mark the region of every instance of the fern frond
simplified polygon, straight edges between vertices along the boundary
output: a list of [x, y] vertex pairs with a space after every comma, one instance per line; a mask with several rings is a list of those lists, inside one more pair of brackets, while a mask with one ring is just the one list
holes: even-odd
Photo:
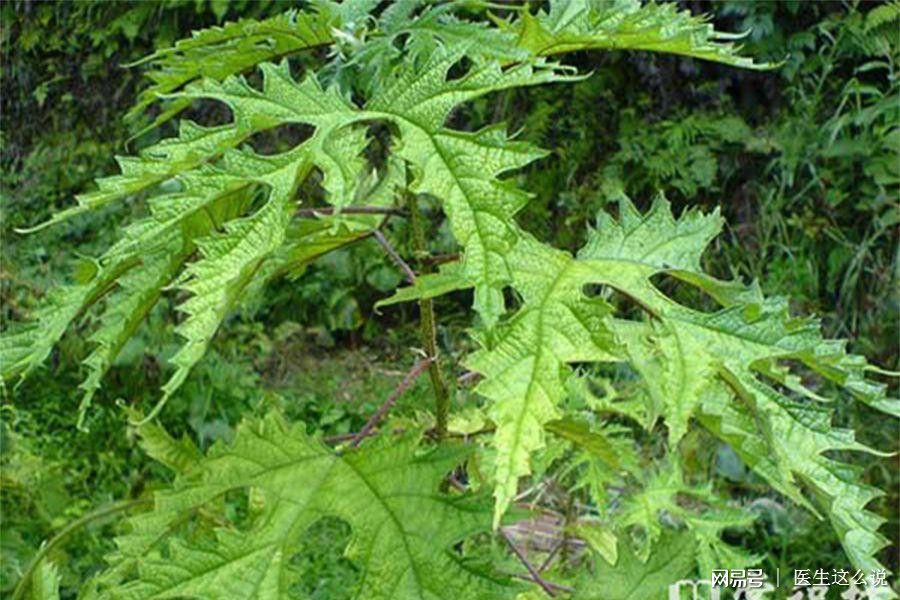
[[[183, 596], [214, 599], [286, 598], [295, 574], [289, 563], [306, 529], [322, 517], [332, 516], [350, 523], [354, 535], [346, 554], [359, 565], [361, 576], [353, 597], [370, 599], [417, 598], [511, 598], [517, 588], [470, 565], [452, 546], [471, 535], [489, 528], [490, 507], [474, 495], [452, 496], [438, 492], [442, 478], [470, 453], [463, 446], [446, 446], [416, 453], [414, 439], [337, 454], [306, 434], [303, 424], [290, 426], [275, 414], [262, 419], [243, 422], [232, 444], [215, 446], [197, 468], [177, 481], [173, 490], [158, 493], [155, 511], [133, 518], [133, 534], [120, 539], [121, 560], [133, 560], [140, 572], [140, 580], [125, 583], [111, 595], [129, 599]], [[225, 492], [252, 489], [262, 500], [261, 511], [246, 528], [219, 527], [213, 540], [185, 532], [162, 545], [157, 542], [163, 523], [171, 527]]]

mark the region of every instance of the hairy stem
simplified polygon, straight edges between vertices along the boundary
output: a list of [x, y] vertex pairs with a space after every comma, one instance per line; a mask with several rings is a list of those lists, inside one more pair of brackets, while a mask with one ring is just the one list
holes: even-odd
[[135, 507], [153, 503], [151, 498], [147, 498], [133, 500], [121, 501], [88, 513], [69, 523], [47, 542], [40, 549], [28, 565], [15, 588], [12, 598], [14, 600], [20, 600], [31, 583], [33, 573], [42, 560], [53, 550], [60, 545], [74, 532], [90, 523], [128, 510]]
[[[423, 346], [428, 356], [435, 358], [429, 367], [429, 374], [434, 392], [436, 420], [435, 433], [439, 441], [447, 436], [450, 401], [449, 390], [441, 369], [437, 353], [435, 313], [432, 299], [421, 299], [419, 303], [420, 313], [420, 334]], [[407, 194], [410, 219], [411, 239], [420, 273], [427, 273], [430, 266], [424, 259], [427, 254], [424, 225], [415, 195]]]

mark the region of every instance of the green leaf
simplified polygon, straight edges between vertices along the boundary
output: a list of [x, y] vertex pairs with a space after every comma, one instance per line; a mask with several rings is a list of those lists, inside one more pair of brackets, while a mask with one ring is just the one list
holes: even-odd
[[[530, 455], [544, 445], [543, 427], [558, 417], [571, 362], [628, 362], [641, 376], [650, 396], [662, 409], [673, 445], [681, 438], [692, 417], [700, 416], [713, 431], [734, 445], [747, 444], [748, 464], [794, 501], [813, 508], [793, 482], [793, 472], [809, 478], [827, 497], [833, 522], [855, 566], [878, 564], [872, 556], [883, 544], [878, 519], [862, 510], [875, 495], [852, 482], [852, 476], [828, 474], [847, 472], [847, 466], [821, 456], [828, 449], [868, 450], [844, 431], [831, 429], [826, 410], [791, 401], [762, 380], [783, 384], [817, 403], [821, 398], [785, 367], [784, 361], [794, 359], [845, 388], [858, 399], [876, 408], [893, 409], [895, 403], [885, 400], [885, 386], [867, 380], [865, 360], [845, 354], [842, 343], [823, 340], [815, 320], [790, 318], [784, 299], [764, 299], [757, 288], [712, 279], [700, 271], [700, 256], [721, 225], [720, 217], [690, 212], [675, 220], [664, 200], [657, 200], [647, 214], [641, 216], [626, 198], [621, 201], [619, 221], [600, 215], [597, 228], [577, 259], [523, 236], [507, 258], [514, 288], [522, 295], [522, 308], [499, 328], [497, 338], [465, 360], [468, 367], [485, 377], [475, 390], [491, 400], [487, 412], [498, 427], [494, 438], [495, 523], [517, 493], [518, 478], [530, 472]], [[705, 313], [681, 305], [664, 295], [651, 280], [663, 272], [702, 290], [723, 306], [717, 312]], [[638, 303], [651, 318], [642, 322], [612, 318], [613, 307], [601, 299], [585, 297], [583, 290], [586, 284], [604, 284]], [[709, 413], [704, 397], [720, 398], [715, 415], [733, 414], [736, 405], [748, 404], [755, 409], [742, 420], [723, 419], [721, 423], [744, 423], [735, 434], [698, 413]], [[404, 300], [434, 289], [434, 285], [404, 290]], [[773, 455], [770, 444], [782, 442], [795, 436], [782, 452]], [[777, 406], [797, 406], [785, 419]], [[815, 420], [816, 427], [790, 425]], [[753, 398], [763, 389], [764, 400]]]
[[[202, 454], [190, 438], [184, 436], [176, 440], [160, 425], [149, 422], [141, 425], [135, 429], [140, 438], [140, 446], [149, 456], [179, 474], [184, 474], [196, 468], [202, 458]], [[132, 421], [142, 421], [144, 416], [135, 410], [129, 410]]]
[[645, 214], [641, 214], [628, 199], [623, 197], [619, 204], [619, 218], [614, 220], [607, 212], [600, 212], [597, 217], [596, 228], [589, 237], [585, 246], [579, 253], [580, 258], [591, 259], [632, 261], [658, 269], [680, 269], [690, 271], [701, 271], [700, 259], [707, 246], [719, 233], [724, 222], [717, 210], [707, 216], [697, 211], [688, 211], [677, 220], [673, 216], [668, 202], [662, 197], [657, 198]]
[[[843, 342], [823, 340], [817, 320], [791, 318], [784, 298], [764, 298], [757, 288], [719, 282], [681, 266], [666, 272], [704, 291], [724, 306], [716, 312], [706, 313], [684, 307], [665, 297], [649, 280], [657, 271], [656, 265], [641, 263], [629, 269], [608, 267], [607, 283], [637, 301], [654, 318], [649, 322], [613, 320], [609, 324], [652, 395], [656, 393], [665, 404], [671, 439], [674, 426], [700, 411], [702, 423], [731, 444], [748, 465], [782, 493], [810, 509], [815, 508], [795, 483], [795, 474], [815, 489], [819, 504], [825, 506], [834, 527], [853, 565], [861, 569], [878, 568], [874, 555], [886, 542], [877, 532], [881, 520], [863, 509], [876, 495], [874, 491], [857, 483], [851, 466], [823, 456], [829, 450], [870, 450], [853, 439], [852, 431], [831, 428], [830, 411], [820, 405], [821, 398], [788, 369], [786, 360], [796, 360], [841, 386], [859, 400], [879, 409], [894, 406], [885, 399], [885, 386], [865, 379], [866, 361], [845, 353]], [[803, 399], [791, 398], [776, 389], [775, 384], [784, 385]], [[587, 251], [580, 258], [597, 257], [598, 251]]]
[[[516, 493], [518, 477], [529, 473], [529, 454], [543, 445], [543, 426], [559, 416], [557, 408], [564, 398], [565, 382], [571, 373], [570, 362], [607, 362], [621, 360], [621, 350], [607, 322], [613, 308], [601, 299], [586, 297], [583, 290], [588, 283], [612, 283], [644, 285], [647, 277], [670, 266], [688, 268], [699, 265], [699, 257], [705, 245], [718, 231], [719, 217], [689, 213], [676, 222], [664, 202], [658, 201], [648, 215], [641, 217], [627, 200], [621, 206], [621, 220], [618, 224], [608, 217], [600, 217], [597, 230], [577, 259], [524, 236], [507, 259], [513, 278], [513, 286], [522, 296], [523, 306], [501, 329], [497, 344], [474, 353], [465, 364], [486, 377], [475, 390], [493, 400], [489, 413], [498, 426], [494, 441], [498, 451], [495, 467], [497, 520]], [[696, 400], [682, 397], [674, 399], [674, 406]]]
[[61, 339], [71, 322], [105, 294], [118, 276], [137, 265], [138, 261], [119, 262], [104, 271], [93, 261], [82, 261], [80, 270], [79, 282], [52, 290], [43, 304], [34, 314], [31, 322], [14, 328], [0, 337], [0, 361], [4, 381], [9, 381], [16, 377], [23, 378], [45, 361], [56, 344]]
[[440, 266], [438, 272], [421, 275], [417, 277], [415, 283], [411, 286], [398, 289], [393, 295], [377, 302], [374, 308], [378, 308], [416, 300], [433, 298], [459, 290], [471, 288], [473, 284], [464, 274], [459, 264], [454, 262], [445, 264]]
[[510, 141], [503, 126], [488, 127], [472, 133], [456, 131], [443, 127], [451, 110], [461, 103], [495, 91], [570, 79], [553, 65], [542, 63], [516, 65], [503, 70], [497, 62], [477, 62], [461, 77], [448, 80], [448, 71], [465, 56], [465, 52], [441, 49], [433, 53], [420, 69], [408, 68], [399, 70], [390, 85], [365, 106], [369, 113], [396, 121], [403, 142], [397, 154], [410, 163], [415, 177], [410, 189], [414, 192], [433, 195], [441, 200], [455, 238], [465, 250], [460, 266], [463, 276], [474, 284], [476, 309], [490, 328], [504, 312], [502, 290], [511, 280], [506, 257], [521, 233], [511, 217], [529, 200], [527, 194], [499, 178], [501, 174], [520, 168], [546, 154], [526, 143]]
[[[718, 228], [718, 217], [687, 213], [675, 221], [665, 203], [657, 201], [646, 216], [638, 219], [631, 204], [623, 200], [620, 223], [601, 217], [597, 230], [576, 259], [524, 237], [508, 260], [514, 274], [513, 285], [522, 296], [522, 308], [501, 327], [498, 340], [473, 354], [465, 364], [486, 377], [475, 390], [492, 400], [487, 412], [497, 425], [495, 471], [496, 520], [517, 492], [517, 479], [529, 472], [529, 455], [544, 444], [542, 426], [557, 417], [572, 362], [624, 361], [633, 366], [664, 413], [673, 444], [680, 438], [690, 418], [710, 411], [706, 397], [717, 398], [715, 415], [732, 415], [712, 430], [752, 459], [747, 464], [794, 500], [812, 509], [792, 480], [796, 472], [822, 492], [834, 526], [855, 566], [865, 569], [877, 563], [872, 555], [885, 543], [877, 531], [880, 521], [862, 508], [874, 497], [872, 491], [854, 483], [848, 466], [822, 456], [827, 449], [868, 450], [854, 441], [849, 431], [831, 429], [828, 411], [817, 406], [818, 396], [789, 371], [784, 361], [794, 359], [844, 387], [857, 398], [875, 407], [887, 406], [884, 386], [865, 380], [865, 361], [845, 354], [842, 343], [824, 341], [815, 320], [790, 318], [784, 299], [764, 299], [757, 288], [716, 281], [695, 270], [703, 247]], [[680, 305], [663, 294], [650, 279], [663, 272], [702, 289], [724, 307], [708, 314]], [[642, 322], [612, 318], [612, 307], [601, 300], [583, 296], [585, 284], [604, 284], [637, 302], [651, 318]], [[771, 385], [782, 382], [809, 398], [803, 401], [790, 400]], [[735, 407], [751, 407], [745, 419], [734, 419]], [[672, 251], [668, 239], [679, 239], [683, 246]]]
[[[420, 0], [399, 0], [387, 6], [378, 17], [375, 35], [368, 38], [364, 44], [348, 43], [346, 49], [349, 55], [345, 61], [332, 65], [337, 72], [336, 78], [355, 88], [361, 88], [370, 94], [375, 93], [390, 81], [397, 64], [423, 62], [441, 48], [464, 48], [467, 55], [508, 64], [527, 60], [530, 56], [527, 50], [518, 46], [514, 33], [491, 27], [489, 21], [465, 19], [474, 11], [486, 12], [485, 7], [467, 3], [451, 3], [437, 4]], [[345, 14], [341, 22], [358, 24], [366, 21], [357, 16], [349, 19]]]
[[499, 328], [497, 342], [476, 352], [465, 360], [465, 366], [485, 376], [475, 390], [492, 401], [487, 412], [498, 427], [492, 441], [497, 451], [494, 463], [495, 498], [497, 502], [495, 517], [497, 523], [517, 492], [518, 478], [530, 472], [530, 454], [544, 445], [544, 425], [561, 417], [558, 408], [564, 398], [566, 381], [571, 374], [570, 362], [613, 361], [615, 344], [603, 322], [612, 310], [605, 302], [584, 297], [582, 287], [591, 280], [591, 273], [582, 269], [582, 264], [563, 251], [554, 250], [527, 236], [521, 240], [507, 260], [514, 277], [513, 285], [522, 295], [522, 308]]
[[672, 455], [655, 470], [643, 476], [642, 487], [623, 499], [621, 509], [615, 513], [615, 523], [625, 531], [640, 530], [644, 535], [645, 544], [636, 546], [636, 553], [645, 560], [653, 550], [651, 545], [665, 534], [664, 522], [685, 526], [696, 541], [696, 560], [699, 573], [706, 575], [717, 569], [727, 568], [744, 569], [755, 564], [760, 560], [721, 540], [722, 532], [727, 529], [745, 529], [753, 524], [755, 514], [739, 507], [725, 505], [724, 501], [713, 493], [711, 485], [690, 485], [686, 483], [677, 455]]
[[669, 598], [669, 586], [690, 575], [694, 572], [695, 543], [691, 535], [684, 533], [669, 533], [661, 538], [653, 547], [649, 560], [642, 561], [627, 544], [620, 544], [618, 559], [613, 566], [598, 560], [594, 573], [580, 581], [573, 598], [577, 600], [640, 600]]
[[[177, 91], [193, 81], [208, 78], [220, 81], [231, 75], [240, 73], [262, 62], [275, 60], [290, 54], [332, 43], [331, 28], [335, 24], [334, 17], [326, 12], [300, 12], [292, 10], [262, 21], [244, 20], [194, 32], [191, 38], [179, 41], [173, 47], [160, 50], [135, 64], [150, 65], [147, 74], [152, 83], [140, 95], [137, 103], [128, 114], [128, 118], [134, 119], [160, 98]], [[190, 104], [186, 98], [175, 98], [154, 121], [153, 127], [164, 123]]]
[[225, 224], [222, 231], [197, 240], [200, 258], [188, 266], [183, 275], [185, 282], [180, 286], [192, 296], [178, 307], [187, 317], [177, 326], [176, 331], [186, 342], [170, 361], [178, 368], [163, 387], [164, 394], [156, 410], [162, 406], [175, 390], [181, 385], [193, 366], [199, 361], [220, 324], [240, 299], [244, 291], [264, 261], [282, 245], [292, 210], [290, 194], [283, 193], [279, 196], [271, 198], [257, 213]]
[[579, 537], [587, 542], [591, 549], [597, 553], [608, 563], [612, 565], [616, 564], [618, 560], [618, 537], [607, 527], [592, 523], [580, 524], [572, 528], [573, 532]]
[[600, 431], [592, 431], [589, 426], [585, 423], [566, 418], [546, 423], [544, 429], [573, 443], [601, 460], [614, 470], [622, 469], [619, 458], [616, 453], [615, 445]]
[[[514, 33], [516, 25], [472, 20], [455, 6], [424, 7], [413, 1], [386, 8], [376, 21], [383, 31], [366, 33], [372, 23], [362, 16], [373, 4], [346, 7], [320, 1], [312, 12], [292, 12], [260, 22], [244, 21], [206, 30], [148, 58], [153, 84], [140, 98], [138, 112], [161, 95], [170, 103], [158, 119], [164, 120], [197, 99], [219, 101], [231, 108], [232, 123], [209, 128], [183, 121], [177, 137], [161, 141], [131, 157], [119, 158], [121, 174], [98, 181], [98, 190], [78, 196], [78, 205], [55, 214], [44, 226], [137, 194], [149, 194], [150, 217], [134, 223], [100, 260], [100, 274], [90, 286], [76, 286], [54, 295], [52, 317], [4, 340], [4, 376], [27, 373], [43, 361], [73, 320], [112, 289], [115, 295], [92, 338], [96, 345], [89, 359], [81, 413], [82, 417], [104, 373], [166, 287], [178, 286], [190, 295], [180, 308], [188, 317], [177, 329], [185, 344], [172, 360], [176, 368], [166, 385], [158, 409], [178, 388], [208, 346], [220, 323], [249, 291], [276, 276], [301, 273], [303, 266], [320, 254], [363, 237], [373, 225], [346, 225], [345, 231], [298, 232], [288, 225], [295, 192], [313, 169], [322, 173], [328, 202], [339, 208], [367, 198], [359, 196], [366, 166], [361, 157], [371, 122], [391, 122], [399, 138], [389, 160], [393, 174], [403, 174], [398, 162], [405, 159], [414, 175], [408, 191], [438, 197], [463, 252], [455, 275], [443, 279], [423, 278], [422, 285], [441, 284], [434, 292], [475, 287], [473, 304], [490, 330], [505, 312], [503, 291], [515, 281], [509, 258], [523, 234], [513, 217], [529, 196], [502, 176], [545, 155], [544, 151], [510, 139], [502, 124], [467, 133], [446, 127], [447, 118], [459, 105], [489, 93], [525, 86], [578, 80], [571, 70], [532, 55]], [[337, 31], [350, 54], [335, 53], [326, 73], [347, 58], [359, 70], [387, 68], [360, 108], [336, 85], [324, 89], [314, 72], [295, 82], [286, 61], [277, 66], [265, 61], [330, 42]], [[313, 135], [285, 153], [266, 157], [240, 145], [257, 133], [292, 123], [312, 126]], [[408, 59], [401, 65], [377, 61], [359, 48], [391, 46], [400, 38]], [[179, 258], [150, 264], [160, 240], [180, 237]], [[553, 31], [560, 30], [559, 4], [546, 16], [523, 15], [517, 23], [546, 20]], [[235, 74], [258, 64], [263, 77], [261, 90]], [[521, 450], [513, 454], [509, 478], [524, 471]], [[118, 283], [126, 269], [137, 265], [148, 271]], [[406, 179], [392, 176], [390, 193]], [[579, 27], [580, 8], [567, 26]], [[679, 27], [696, 24], [679, 16]], [[632, 17], [614, 26], [632, 27]], [[520, 447], [540, 445], [538, 439]]]
[[116, 157], [121, 174], [97, 180], [98, 189], [77, 196], [77, 205], [55, 214], [46, 222], [21, 232], [32, 232], [55, 224], [87, 211], [96, 210], [114, 201], [122, 199], [160, 184], [183, 172], [188, 171], [211, 160], [226, 149], [236, 146], [255, 131], [251, 130], [242, 131], [228, 126], [206, 128], [187, 121], [181, 121], [178, 137], [167, 138], [131, 157]]
[[688, 56], [744, 68], [767, 69], [775, 65], [754, 63], [751, 59], [739, 55], [740, 46], [736, 46], [731, 42], [744, 36], [716, 31], [706, 17], [695, 17], [687, 10], [679, 10], [678, 5], [670, 2], [650, 2], [645, 4], [637, 0], [573, 0], [551, 3], [549, 11], [533, 15], [526, 11], [508, 27], [517, 34], [519, 46], [538, 56], [545, 56], [582, 50], [643, 50]]
[[[724, 383], [711, 388], [704, 397], [701, 421], [712, 432], [731, 445], [744, 462], [778, 491], [817, 514], [824, 512], [829, 519], [853, 567], [867, 571], [884, 568], [875, 557], [888, 541], [876, 531], [884, 523], [884, 519], [865, 509], [868, 503], [883, 493], [860, 482], [860, 469], [824, 455], [829, 451], [866, 449], [855, 441], [851, 430], [831, 428], [831, 412], [821, 407], [788, 399], [771, 387], [757, 380], [742, 383], [734, 382], [737, 390]], [[813, 491], [812, 500], [803, 494], [804, 487]]]
[[31, 600], [59, 600], [59, 595], [60, 577], [56, 566], [52, 563], [43, 559], [33, 572], [30, 584], [30, 596]]
[[84, 393], [78, 411], [78, 427], [81, 428], [92, 398], [101, 385], [101, 380], [125, 344], [134, 334], [146, 316], [160, 298], [162, 291], [173, 279], [178, 270], [187, 258], [187, 253], [181, 236], [171, 236], [171, 241], [166, 240], [143, 257], [140, 267], [132, 269], [117, 280], [118, 289], [109, 296], [105, 310], [100, 318], [100, 326], [88, 339], [96, 347], [83, 362], [90, 372], [80, 386]]
[[[511, 598], [517, 588], [469, 563], [454, 547], [458, 542], [490, 526], [490, 508], [480, 497], [469, 494], [452, 496], [438, 492], [441, 480], [471, 452], [463, 446], [445, 446], [417, 453], [415, 437], [338, 454], [306, 435], [304, 424], [290, 426], [274, 413], [261, 420], [247, 420], [239, 427], [232, 445], [216, 445], [199, 465], [175, 482], [174, 489], [157, 494], [155, 510], [132, 519], [133, 533], [120, 539], [120, 560], [138, 567], [140, 578], [109, 591], [113, 597], [132, 599], [182, 597], [219, 599], [286, 598], [296, 575], [290, 563], [305, 530], [322, 517], [333, 516], [348, 522], [354, 531], [347, 555], [359, 566], [361, 578], [353, 597], [368, 598]], [[261, 505], [251, 524], [217, 527], [214, 538], [190, 533], [189, 528], [159, 545], [159, 527], [176, 527], [178, 522], [225, 493], [251, 489]]]

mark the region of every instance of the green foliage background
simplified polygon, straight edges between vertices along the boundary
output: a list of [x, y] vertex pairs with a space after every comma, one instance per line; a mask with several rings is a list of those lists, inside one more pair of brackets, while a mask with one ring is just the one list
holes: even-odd
[[[523, 187], [537, 194], [520, 219], [543, 239], [573, 251], [584, 243], [587, 223], [622, 191], [644, 202], [663, 189], [678, 211], [686, 205], [720, 206], [729, 225], [708, 259], [710, 272], [759, 280], [765, 292], [789, 295], [803, 312], [822, 315], [828, 335], [852, 339], [851, 349], [887, 369], [898, 369], [898, 191], [900, 187], [900, 72], [900, 7], [896, 4], [726, 1], [683, 3], [696, 12], [712, 12], [720, 30], [751, 30], [745, 53], [761, 60], [786, 60], [777, 72], [747, 72], [677, 57], [619, 53], [575, 57], [575, 62], [596, 74], [560, 95], [557, 88], [499, 93], [471, 105], [453, 118], [461, 126], [499, 112], [516, 115], [527, 139], [557, 152], [525, 170]], [[73, 257], [72, 248], [88, 251], [108, 245], [128, 204], [85, 216], [25, 238], [11, 229], [45, 220], [113, 166], [112, 155], [153, 142], [161, 132], [134, 137], [141, 125], [121, 120], [142, 86], [140, 70], [122, 67], [203, 27], [244, 16], [264, 17], [287, 9], [284, 2], [183, 0], [164, 2], [13, 2], [2, 4], [2, 122], [0, 126], [3, 260], [0, 277], [3, 323], [27, 317]], [[372, 306], [399, 282], [399, 274], [380, 254], [364, 247], [337, 252], [308, 269], [302, 286], [283, 282], [231, 319], [162, 419], [172, 433], [190, 435], [203, 447], [231, 436], [240, 415], [277, 407], [331, 435], [355, 431], [393, 387], [415, 341], [415, 331], [401, 327], [405, 308], [380, 316]], [[45, 370], [2, 402], [0, 502], [2, 521], [0, 593], [8, 593], [42, 541], [95, 506], [138, 495], [171, 476], [144, 456], [133, 436], [123, 431], [117, 397], [148, 406], [167, 375], [161, 365], [175, 320], [170, 306], [152, 313], [152, 326], [119, 357], [84, 434], [71, 427], [85, 341], [71, 333]], [[762, 517], [742, 541], [763, 556], [765, 567], [847, 567], [838, 543], [814, 520], [775, 497], [758, 507]], [[111, 523], [99, 522], [77, 533], [62, 550], [61, 573], [64, 592], [71, 594], [109, 548]], [[865, 464], [865, 480], [890, 492], [872, 508], [889, 519], [885, 532], [899, 531], [897, 461], [856, 457]], [[897, 425], [856, 407], [839, 416], [868, 444], [884, 450], [897, 450]], [[327, 552], [318, 555], [320, 579], [306, 583], [313, 598], [338, 598], [351, 567]], [[760, 485], [721, 447], [715, 461], [717, 487], [738, 499]], [[461, 348], [466, 301], [453, 297], [440, 300], [443, 346]], [[423, 382], [399, 406], [412, 420], [417, 397], [428, 393]], [[316, 530], [324, 540], [348, 535], [342, 524], [324, 524]], [[897, 543], [885, 550], [884, 564], [898, 564]], [[431, 232], [438, 240], [448, 238], [444, 226]]]

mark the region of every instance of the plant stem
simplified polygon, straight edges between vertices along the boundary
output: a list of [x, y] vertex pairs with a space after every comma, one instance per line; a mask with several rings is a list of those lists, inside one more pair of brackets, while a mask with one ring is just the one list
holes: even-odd
[[409, 388], [422, 372], [434, 362], [435, 358], [432, 356], [418, 361], [396, 387], [385, 401], [370, 417], [361, 430], [354, 435], [350, 442], [350, 447], [356, 447], [365, 437], [369, 436], [380, 421], [396, 402], [399, 397]]
[[545, 593], [551, 597], [555, 597], [554, 588], [546, 581], [545, 581], [523, 553], [506, 533], [501, 530], [501, 535], [518, 559], [524, 565], [532, 580], [536, 583], [543, 589]]
[[[446, 437], [448, 429], [448, 422], [450, 403], [449, 391], [439, 363], [436, 339], [436, 325], [434, 308], [432, 299], [419, 299], [420, 317], [420, 335], [426, 354], [434, 359], [429, 366], [429, 373], [435, 397], [436, 424], [435, 429], [436, 438], [440, 441]], [[418, 204], [417, 199], [414, 194], [407, 194], [410, 219], [411, 237], [412, 244], [420, 273], [428, 273], [429, 266], [424, 259], [427, 254], [424, 226]]]
[[28, 565], [17, 585], [12, 596], [12, 600], [20, 600], [31, 583], [32, 575], [39, 564], [47, 555], [64, 541], [75, 531], [91, 522], [128, 510], [134, 507], [152, 503], [152, 499], [147, 498], [133, 500], [121, 501], [88, 513], [69, 523], [45, 544], [40, 549]]
[[416, 282], [416, 274], [412, 269], [403, 259], [383, 235], [380, 230], [377, 229], [373, 231], [373, 235], [376, 240], [382, 247], [388, 255], [403, 272], [409, 284], [414, 285]]

